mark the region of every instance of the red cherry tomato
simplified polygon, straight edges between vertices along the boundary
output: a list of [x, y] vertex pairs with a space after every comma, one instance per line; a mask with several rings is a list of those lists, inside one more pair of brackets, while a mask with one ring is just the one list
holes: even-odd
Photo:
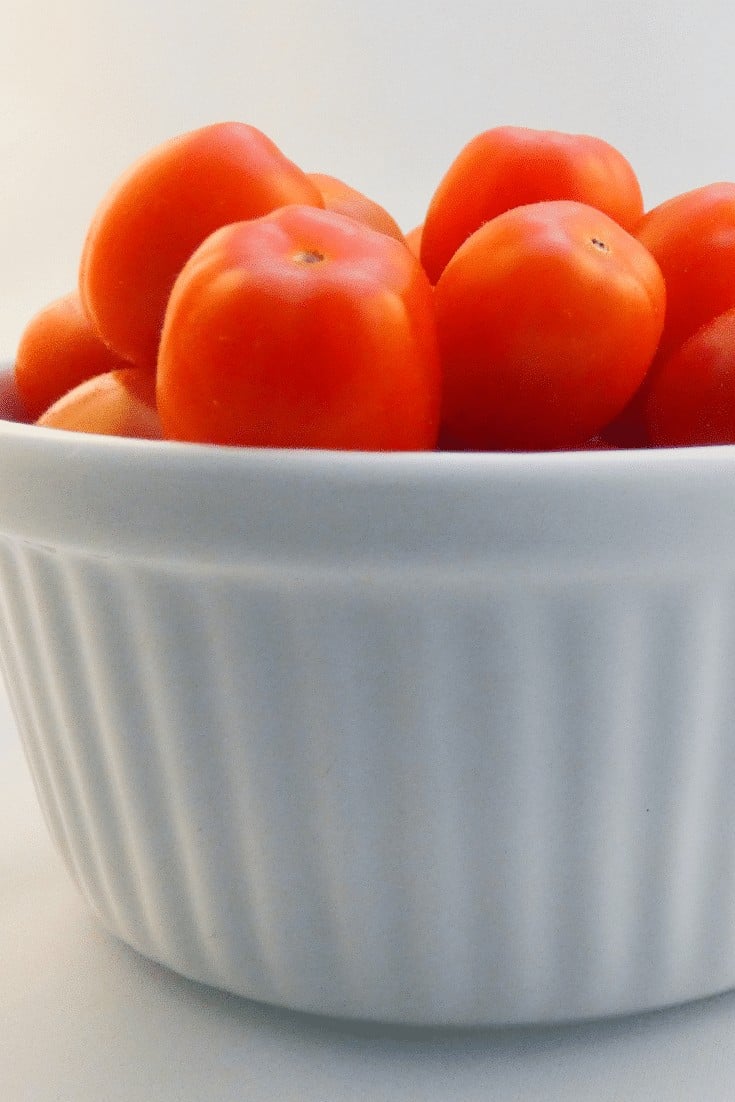
[[572, 448], [560, 449], [561, 450], [600, 451], [617, 450], [615, 446], [601, 436], [597, 435], [580, 445], [576, 445]]
[[293, 203], [324, 206], [318, 189], [263, 133], [240, 122], [219, 123], [179, 136], [152, 150], [135, 164], [114, 184], [95, 214], [85, 242], [80, 269], [80, 289], [84, 307], [104, 339], [121, 356], [143, 367], [155, 360], [166, 304], [174, 279], [195, 248], [214, 230], [231, 222], [258, 217], [282, 205]]
[[666, 318], [658, 357], [663, 361], [702, 325], [735, 305], [735, 183], [717, 183], [669, 199], [646, 214], [635, 234], [658, 262], [667, 284], [667, 303]]
[[464, 147], [446, 173], [430, 202], [422, 235], [421, 259], [431, 281], [435, 283], [452, 256], [464, 241], [483, 224], [513, 207], [550, 200], [572, 200], [598, 208], [630, 232], [636, 227], [643, 213], [643, 202], [639, 182], [629, 162], [617, 149], [595, 137], [516, 127], [498, 127], [479, 134]]
[[337, 178], [319, 173], [310, 173], [309, 178], [319, 189], [326, 209], [348, 216], [379, 232], [386, 233], [405, 244], [405, 238], [399, 226], [387, 210], [360, 192]]
[[66, 394], [50, 407], [37, 422], [40, 426], [78, 432], [152, 439], [159, 439], [163, 436], [155, 403], [155, 379], [152, 373], [145, 369], [130, 367], [103, 374], [87, 380]]
[[158, 371], [158, 405], [166, 437], [217, 444], [374, 450], [417, 450], [434, 448], [438, 429], [440, 378], [432, 290], [420, 265], [405, 246], [342, 215], [307, 207], [285, 207], [263, 218], [225, 227], [206, 240], [182, 270], [171, 294], [161, 341]]
[[709, 322], [688, 339], [670, 358], [661, 364], [646, 391], [645, 415], [649, 438], [656, 446], [672, 446], [726, 444], [735, 443], [735, 308]]
[[413, 254], [420, 260], [421, 255], [421, 246], [423, 227], [423, 222], [408, 232], [405, 237], [407, 245]]
[[48, 305], [32, 318], [23, 332], [17, 352], [14, 371], [17, 390], [30, 420], [34, 421], [57, 399], [86, 379], [128, 365], [104, 344], [83, 309], [77, 292], [72, 292]]
[[445, 269], [434, 291], [444, 375], [443, 432], [460, 447], [478, 449], [532, 450], [565, 448], [586, 442], [620, 411], [640, 384], [655, 353], [665, 314], [665, 285], [657, 264], [644, 247], [610, 218], [589, 206], [560, 200], [515, 208], [487, 223], [464, 243]]
[[645, 215], [635, 235], [658, 261], [667, 286], [667, 303], [665, 323], [657, 355], [643, 386], [620, 416], [605, 430], [605, 435], [619, 445], [630, 447], [648, 446], [652, 442], [648, 434], [646, 408], [648, 389], [659, 370], [680, 346], [703, 325], [735, 305], [735, 183], [715, 183], [668, 199]]

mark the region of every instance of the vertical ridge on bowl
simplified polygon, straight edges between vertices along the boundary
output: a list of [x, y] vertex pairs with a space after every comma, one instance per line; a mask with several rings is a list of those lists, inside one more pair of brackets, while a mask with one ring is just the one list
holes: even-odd
[[[570, 797], [579, 803], [578, 828], [588, 832], [588, 843], [582, 850], [578, 882], [587, 886], [582, 902], [586, 912], [586, 957], [589, 969], [587, 988], [615, 992], [615, 998], [623, 1000], [646, 962], [658, 931], [645, 929], [645, 909], [641, 905], [652, 885], [643, 859], [650, 851], [641, 835], [645, 830], [645, 791], [650, 781], [651, 763], [646, 760], [648, 718], [645, 701], [657, 674], [646, 669], [651, 641], [648, 629], [649, 617], [655, 614], [655, 597], [637, 586], [631, 592], [620, 594], [613, 605], [605, 596], [592, 596], [587, 615], [586, 642], [578, 658], [585, 665], [585, 739], [580, 749], [582, 760]], [[596, 928], [603, 931], [602, 937], [595, 937]]]
[[110, 898], [107, 854], [101, 838], [106, 829], [104, 810], [79, 799], [79, 786], [83, 783], [80, 764], [83, 748], [69, 733], [79, 722], [66, 713], [64, 696], [68, 685], [60, 685], [57, 679], [57, 663], [63, 650], [59, 636], [49, 635], [55, 594], [42, 586], [35, 569], [37, 557], [30, 548], [3, 544], [2, 566], [5, 601], [4, 631], [7, 635], [10, 654], [23, 654], [24, 662], [13, 662], [10, 696], [20, 706], [18, 717], [26, 751], [51, 831], [75, 881], [94, 911], [104, 910]]
[[[669, 926], [665, 943], [672, 973], [682, 969], [682, 962], [689, 954], [706, 960], [713, 923], [723, 910], [731, 913], [734, 900], [731, 883], [722, 881], [712, 861], [717, 851], [715, 842], [730, 814], [728, 807], [731, 801], [723, 801], [720, 775], [730, 773], [735, 761], [731, 720], [733, 700], [731, 665], [724, 658], [733, 654], [732, 614], [734, 607], [732, 582], [703, 584], [695, 593], [686, 593], [679, 628], [683, 644], [678, 671], [672, 662], [676, 684], [672, 694], [679, 711], [671, 717], [671, 822], [669, 851], [665, 862], [670, 870], [668, 889]], [[733, 964], [734, 939], [732, 929], [724, 940], [718, 939]], [[729, 899], [721, 894], [723, 883], [729, 886]]]
[[[148, 953], [160, 946], [167, 952], [184, 957], [204, 943], [199, 931], [191, 938], [180, 922], [182, 887], [187, 899], [193, 896], [184, 865], [185, 847], [179, 844], [178, 805], [168, 792], [176, 774], [171, 762], [160, 763], [169, 743], [168, 714], [158, 711], [158, 677], [151, 686], [151, 672], [160, 660], [151, 649], [150, 633], [138, 616], [139, 594], [144, 581], [139, 572], [92, 561], [72, 560], [67, 567], [67, 596], [74, 609], [74, 630], [80, 663], [87, 669], [88, 706], [104, 742], [107, 761], [106, 776], [90, 776], [90, 784], [103, 783], [118, 828], [110, 843], [116, 855], [114, 893], [127, 918], [126, 938]], [[167, 776], [168, 784], [160, 785], [159, 774]]]
[[[221, 985], [228, 986], [233, 975], [241, 977], [241, 982], [257, 987], [278, 970], [269, 948], [269, 928], [273, 907], [262, 854], [262, 839], [268, 836], [267, 814], [248, 770], [247, 738], [241, 737], [254, 722], [238, 705], [244, 693], [250, 701], [251, 712], [257, 711], [260, 688], [251, 678], [252, 663], [241, 660], [240, 653], [233, 649], [233, 638], [226, 626], [228, 610], [213, 582], [200, 593], [189, 593], [188, 624], [180, 626], [189, 636], [193, 666], [198, 672], [197, 683], [210, 687], [206, 709], [201, 717], [201, 739], [208, 759], [205, 767], [212, 775], [213, 823], [220, 865], [228, 874], [219, 876], [213, 893], [207, 887], [206, 837], [202, 853], [191, 838], [185, 810], [194, 796], [187, 796], [186, 781], [177, 762], [177, 734], [175, 718], [181, 712], [183, 725], [190, 723], [186, 708], [171, 699], [188, 671], [172, 669], [149, 680], [148, 691], [151, 703], [169, 729], [165, 740], [166, 760], [161, 763], [162, 778], [179, 777], [170, 790], [171, 813], [178, 824], [180, 851], [187, 856], [187, 880], [191, 890], [178, 905], [182, 914], [190, 900], [196, 900], [198, 913], [190, 917], [191, 926], [201, 931], [206, 952], [199, 966], [217, 976]], [[247, 651], [247, 641], [257, 639], [259, 618], [255, 604], [248, 621], [239, 624], [243, 651]], [[146, 630], [158, 648], [169, 649], [170, 641], [149, 623]], [[141, 588], [137, 598], [139, 624], [145, 625], [146, 588]], [[207, 900], [213, 894], [218, 899], [218, 912], [210, 912]], [[228, 815], [217, 815], [218, 806], [229, 809]], [[156, 586], [155, 576], [148, 578], [148, 586]]]
[[83, 892], [108, 928], [144, 953], [190, 976], [253, 997], [308, 1010], [408, 1022], [468, 1024], [561, 1019], [637, 1009], [706, 993], [735, 981], [735, 804], [726, 780], [735, 763], [732, 729], [735, 588], [729, 572], [704, 579], [677, 572], [539, 573], [531, 569], [466, 576], [462, 563], [421, 569], [393, 563], [313, 569], [307, 564], [177, 562], [103, 556], [0, 540], [3, 657], [19, 724], [51, 830]]
[[[35, 641], [25, 608], [18, 609], [23, 590], [22, 580], [13, 546], [0, 539], [0, 574], [3, 583], [0, 587], [0, 654], [7, 691], [22, 737], [23, 745], [42, 813], [48, 829], [55, 841], [67, 868], [78, 888], [85, 894], [79, 879], [76, 858], [66, 825], [64, 811], [65, 803], [55, 772], [51, 767], [43, 733], [45, 726], [38, 716], [39, 698], [30, 685], [30, 669], [34, 665]], [[25, 662], [18, 660], [24, 654]]]

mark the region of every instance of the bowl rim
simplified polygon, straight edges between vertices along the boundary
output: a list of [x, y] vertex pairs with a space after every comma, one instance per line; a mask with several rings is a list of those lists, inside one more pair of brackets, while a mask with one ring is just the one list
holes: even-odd
[[[239, 447], [123, 438], [73, 432], [0, 419], [0, 541], [20, 540], [42, 548], [73, 549], [87, 555], [253, 568], [294, 570], [311, 563], [340, 570], [392, 565], [403, 570], [434, 570], [438, 564], [481, 574], [493, 571], [553, 572], [658, 569], [666, 563], [694, 567], [729, 554], [735, 543], [735, 445], [682, 448], [588, 450], [548, 452], [363, 452]], [[13, 404], [2, 398], [12, 366], [0, 370], [0, 418]]]

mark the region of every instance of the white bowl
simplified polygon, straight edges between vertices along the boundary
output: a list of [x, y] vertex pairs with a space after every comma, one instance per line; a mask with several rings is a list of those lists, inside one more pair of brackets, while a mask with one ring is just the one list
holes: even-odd
[[3, 422], [0, 428], [0, 639], [9, 691], [49, 829], [81, 892], [107, 929], [144, 954], [190, 977], [260, 1000], [320, 1013], [416, 1024], [547, 1022], [639, 1010], [710, 994], [735, 983], [735, 448], [521, 455], [367, 454], [242, 450], [85, 436]]

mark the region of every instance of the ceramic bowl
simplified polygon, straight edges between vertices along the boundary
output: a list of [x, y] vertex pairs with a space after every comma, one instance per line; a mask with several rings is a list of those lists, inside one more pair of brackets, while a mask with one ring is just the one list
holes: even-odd
[[8, 688], [48, 828], [81, 893], [106, 928], [143, 954], [189, 977], [254, 999], [324, 1014], [402, 1023], [456, 1026], [560, 1021], [653, 1008], [735, 986], [735, 448], [543, 454], [357, 454], [235, 449], [85, 436], [4, 421], [0, 429], [0, 641]]

